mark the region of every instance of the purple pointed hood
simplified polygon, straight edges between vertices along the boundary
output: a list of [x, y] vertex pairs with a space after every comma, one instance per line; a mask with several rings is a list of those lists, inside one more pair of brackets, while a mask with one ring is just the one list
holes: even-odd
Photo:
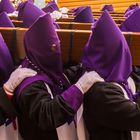
[[74, 9], [73, 8], [74, 16], [77, 16], [85, 7], [86, 6], [81, 6], [79, 7], [78, 7]]
[[[22, 4], [26, 3], [22, 1], [18, 4], [18, 6], [16, 10], [16, 11], [20, 11], [19, 10], [22, 6]], [[33, 0], [26, 0], [29, 2], [34, 3]]]
[[89, 23], [93, 23], [94, 21], [94, 20], [91, 8], [90, 6], [84, 6], [86, 7], [81, 7], [76, 11], [74, 20], [72, 21], [74, 22], [78, 22]]
[[35, 21], [35, 19], [36, 21], [38, 17], [45, 14], [45, 12], [44, 12], [33, 4], [33, 3], [27, 1], [23, 3], [22, 3], [19, 8], [19, 12], [18, 16], [20, 20], [23, 20], [23, 23], [24, 27], [30, 27]]
[[9, 77], [11, 73], [14, 68], [14, 66], [13, 61], [8, 48], [7, 47], [5, 42], [1, 34], [0, 35], [0, 85], [1, 85], [8, 80]]
[[136, 8], [129, 11], [124, 14], [124, 17], [128, 17], [133, 14], [136, 10], [140, 9], [140, 7], [136, 7]]
[[8, 17], [6, 12], [2, 12], [1, 14], [0, 12], [0, 27], [15, 27], [13, 23], [12, 22], [9, 17]]
[[59, 9], [59, 8], [57, 4], [56, 5], [55, 1], [52, 1], [48, 3], [42, 10], [47, 13], [48, 12], [52, 13], [52, 12], [56, 10], [57, 12]]
[[137, 2], [136, 4], [132, 4], [126, 9], [125, 14], [130, 11], [140, 6], [139, 5]]
[[61, 76], [63, 74], [62, 65], [61, 54], [60, 45], [60, 41], [54, 28], [52, 19], [49, 13], [44, 15], [39, 17], [39, 18], [30, 28], [26, 33], [25, 36], [24, 40], [25, 50], [28, 58], [38, 69], [36, 70], [42, 71], [48, 74], [49, 75], [53, 75], [53, 77], [57, 76], [57, 75]]
[[110, 82], [127, 83], [127, 80], [132, 70], [132, 60], [129, 48], [127, 43], [123, 35], [120, 30], [107, 11], [105, 11], [100, 18], [93, 27], [92, 29], [92, 33], [85, 47], [82, 60], [83, 65], [86, 69], [87, 70], [94, 70], [102, 76], [105, 80], [106, 81]]
[[1, 0], [0, 5], [0, 13], [6, 11], [4, 12], [11, 13], [15, 11], [15, 9], [11, 2], [9, 1], [11, 0]]
[[125, 12], [124, 16], [127, 17], [128, 17], [133, 14], [136, 10], [140, 8], [137, 2], [135, 5], [130, 5], [126, 11]]
[[105, 6], [104, 4], [101, 10], [101, 11], [105, 11], [106, 10], [110, 12], [114, 12], [114, 8], [112, 4], [105, 4]]
[[140, 8], [138, 9], [131, 15], [120, 25], [120, 29], [123, 31], [130, 32], [140, 32]]

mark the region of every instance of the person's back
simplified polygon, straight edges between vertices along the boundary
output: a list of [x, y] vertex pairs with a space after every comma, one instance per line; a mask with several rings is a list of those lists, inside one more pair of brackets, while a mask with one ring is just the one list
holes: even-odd
[[[87, 94], [86, 94], [84, 99], [85, 103], [84, 117], [91, 139], [89, 140], [103, 140], [101, 139], [108, 140], [131, 140], [131, 134], [130, 129], [140, 131], [139, 126], [140, 125], [138, 122], [140, 115], [140, 110], [136, 111], [136, 108], [135, 108], [131, 114], [129, 110], [130, 108], [131, 102], [124, 98], [124, 94], [121, 88], [118, 86], [111, 83], [105, 82], [98, 82], [100, 83], [95, 83]], [[135, 106], [131, 106], [131, 108], [137, 107], [136, 103]], [[130, 115], [134, 115], [133, 119]], [[90, 107], [91, 108], [93, 109], [91, 111]], [[136, 120], [136, 116], [137, 114], [137, 118]]]
[[[93, 85], [89, 91], [85, 94], [84, 103], [84, 116], [85, 122], [91, 138], [89, 139], [94, 140], [130, 140], [132, 139], [131, 135], [131, 131], [140, 131], [140, 101], [139, 103], [140, 97], [140, 93], [136, 94], [139, 90], [135, 85], [134, 80], [130, 76], [132, 73], [132, 60], [129, 48], [125, 39], [121, 32], [109, 14], [105, 11], [92, 30], [92, 33], [88, 42], [84, 50], [82, 61], [84, 68], [89, 70], [95, 70], [104, 80], [104, 82], [98, 82]], [[140, 86], [140, 78], [139, 80], [137, 84], [139, 84], [138, 87]]]

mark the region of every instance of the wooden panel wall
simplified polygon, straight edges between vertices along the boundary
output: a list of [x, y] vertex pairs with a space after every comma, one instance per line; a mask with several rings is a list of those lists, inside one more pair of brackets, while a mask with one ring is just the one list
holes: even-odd
[[140, 0], [58, 0], [58, 3], [60, 7], [75, 8], [73, 7], [82, 6], [90, 5], [93, 11], [94, 13], [94, 11], [97, 12], [95, 11], [99, 12], [103, 4], [112, 4], [114, 6], [115, 12], [124, 12], [130, 4], [135, 4], [136, 2], [139, 3], [140, 6]]

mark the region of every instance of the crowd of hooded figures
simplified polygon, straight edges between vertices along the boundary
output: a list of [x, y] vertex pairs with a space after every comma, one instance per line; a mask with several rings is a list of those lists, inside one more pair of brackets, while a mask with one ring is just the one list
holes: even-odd
[[[0, 81], [1, 85], [0, 94], [0, 139], [3, 140], [104, 140], [140, 140], [140, 133], [139, 135], [140, 128], [140, 76], [138, 72], [136, 72], [132, 64], [132, 59], [129, 47], [121, 31], [131, 31], [131, 27], [135, 31], [139, 31], [133, 25], [137, 22], [136, 17], [140, 12], [140, 8], [134, 9], [129, 8], [124, 15], [129, 17], [119, 28], [114, 21], [107, 10], [103, 11], [101, 17], [95, 22], [92, 15], [87, 16], [89, 22], [93, 22], [90, 36], [83, 50], [83, 53], [80, 62], [74, 65], [64, 68], [61, 56], [60, 40], [55, 30], [58, 26], [51, 17], [50, 13], [46, 13], [35, 6], [30, 2], [23, 2], [19, 7], [19, 16], [23, 21], [24, 26], [29, 28], [25, 34], [24, 39], [24, 45], [26, 56], [15, 70], [11, 55], [3, 39], [2, 35], [0, 35]], [[92, 10], [88, 7], [82, 7], [75, 9], [75, 15], [79, 15], [74, 19], [75, 22], [80, 20], [79, 13], [84, 10], [90, 12]], [[21, 9], [31, 9], [32, 6], [32, 10], [37, 10], [33, 18], [29, 18], [30, 14], [25, 11], [20, 12]], [[6, 14], [3, 12], [3, 17], [9, 21]], [[15, 26], [12, 24], [7, 24], [7, 26]], [[129, 24], [132, 23], [133, 27]], [[112, 6], [110, 9], [113, 10]]]

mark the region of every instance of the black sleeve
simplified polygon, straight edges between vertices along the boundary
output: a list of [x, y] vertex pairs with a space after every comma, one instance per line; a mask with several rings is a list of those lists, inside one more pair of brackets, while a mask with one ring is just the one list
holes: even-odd
[[71, 118], [69, 117], [73, 117], [75, 114], [74, 110], [67, 104], [61, 96], [56, 96], [52, 99], [51, 100], [51, 95], [49, 94], [45, 85], [44, 82], [40, 81], [38, 81], [31, 84], [23, 90], [19, 99], [19, 104], [20, 110], [23, 114], [27, 114], [27, 115], [29, 118], [30, 119], [42, 129], [45, 130], [52, 130], [68, 121]]
[[[97, 84], [96, 82], [85, 96], [84, 103], [84, 108], [85, 108], [84, 112], [85, 120], [89, 123], [94, 125], [95, 123], [99, 125], [99, 126], [106, 127], [113, 129], [120, 130], [133, 130], [140, 131], [140, 102], [137, 102], [135, 103], [125, 98], [123, 93], [120, 87], [117, 86], [109, 83], [101, 82], [103, 83], [99, 82]], [[140, 96], [138, 97], [139, 99], [140, 97]]]
[[81, 76], [83, 72], [83, 68], [82, 68], [81, 64], [77, 64], [79, 65], [72, 66], [66, 69], [65, 70], [64, 72], [68, 78], [71, 84], [75, 84]]
[[5, 92], [4, 92], [3, 88], [0, 88], [0, 125], [2, 125], [5, 121], [7, 118], [14, 118], [17, 114], [15, 109], [12, 103], [9, 99]]

